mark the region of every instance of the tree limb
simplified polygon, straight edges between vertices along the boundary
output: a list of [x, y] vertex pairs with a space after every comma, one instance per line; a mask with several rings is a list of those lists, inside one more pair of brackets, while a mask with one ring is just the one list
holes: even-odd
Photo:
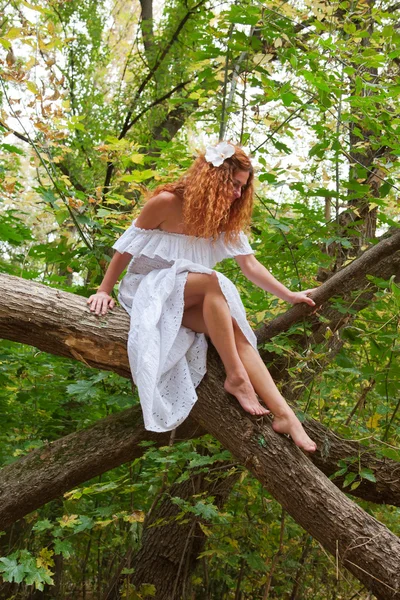
[[[0, 281], [3, 292], [0, 298], [0, 337], [33, 345], [44, 351], [79, 360], [94, 368], [111, 370], [127, 378], [131, 377], [126, 351], [127, 335], [129, 328], [129, 316], [121, 309], [117, 309], [104, 317], [96, 318], [88, 310], [85, 299], [30, 281], [6, 275], [0, 275]], [[337, 461], [347, 456], [361, 456], [362, 465], [374, 469], [378, 484], [365, 481], [352, 493], [368, 500], [400, 505], [400, 484], [392, 475], [399, 466], [394, 461], [377, 459], [358, 444], [346, 442], [316, 422], [307, 421], [305, 427], [321, 449], [311, 459], [329, 476], [337, 470]], [[107, 419], [97, 426], [105, 430], [98, 436], [98, 447], [89, 453], [82, 468], [77, 465], [75, 473], [71, 472], [65, 483], [54, 484], [43, 503], [68, 490], [68, 485], [74, 486], [85, 481], [85, 477], [92, 477], [127, 460], [132, 448], [132, 441], [129, 436], [122, 444], [126, 448], [121, 456], [118, 450], [110, 452], [113, 443], [106, 444], [106, 455], [101, 453], [108, 426]], [[121, 431], [115, 432], [116, 439], [123, 440], [124, 428], [134, 420], [138, 429], [143, 426], [129, 410], [119, 416]], [[87, 430], [70, 435], [67, 447], [72, 447], [76, 444], [75, 456], [79, 456], [80, 436], [85, 439]], [[49, 445], [57, 455], [62, 455], [66, 444], [64, 438]], [[29, 511], [41, 505], [41, 496], [38, 491], [37, 499], [33, 498], [25, 510]], [[34, 485], [26, 478], [20, 483], [32, 489]], [[35, 460], [35, 452], [20, 461]], [[8, 498], [17, 498], [19, 493], [15, 490]], [[137, 429], [135, 435], [142, 436], [146, 435]], [[34, 471], [29, 467], [25, 471], [34, 475]], [[47, 461], [40, 465], [47, 471]], [[344, 480], [338, 479], [337, 484], [341, 485]], [[84, 469], [87, 464], [90, 474]], [[40, 474], [39, 481], [45, 481]], [[6, 468], [14, 468], [15, 463]], [[92, 435], [93, 443], [97, 436]]]
[[[223, 374], [219, 358], [211, 345], [209, 351], [208, 372], [199, 388], [199, 398], [190, 415], [218, 439], [245, 466], [249, 469], [296, 520], [331, 552], [337, 555], [338, 560], [380, 598], [394, 598], [400, 588], [399, 562], [400, 542], [394, 535], [349, 500], [287, 439], [274, 433], [268, 420], [258, 420], [245, 413], [236, 402], [228, 402], [223, 387]], [[123, 337], [127, 335], [127, 327], [123, 330], [121, 315], [115, 314], [102, 320], [112, 325], [111, 330], [116, 329], [111, 337], [109, 327], [105, 336], [101, 321], [98, 326], [90, 312], [84, 313], [81, 298], [65, 304], [69, 294], [52, 290], [38, 284], [2, 275], [2, 284], [7, 278], [12, 282], [13, 292], [5, 290], [3, 305], [0, 309], [0, 333], [9, 339], [34, 343], [34, 338], [40, 333], [40, 347], [53, 348], [54, 353], [72, 356], [89, 364], [97, 364], [129, 376], [125, 352], [121, 355]], [[56, 465], [56, 472], [64, 462], [64, 453], [70, 446], [68, 438], [64, 438], [2, 470], [12, 488], [29, 473], [28, 464], [39, 466], [50, 457], [63, 461]], [[92, 451], [82, 448], [79, 458], [87, 477], [93, 477], [96, 473], [87, 469]], [[2, 486], [3, 500], [7, 506], [10, 519], [10, 503], [14, 494]], [[34, 496], [32, 489], [37, 491], [40, 480], [25, 490], [25, 502]], [[75, 485], [67, 472], [63, 472], [63, 485]], [[97, 442], [109, 451], [110, 446], [102, 435]], [[112, 349], [113, 343], [119, 346], [120, 365]], [[138, 435], [138, 427], [133, 433], [131, 420], [126, 436]], [[96, 347], [103, 334], [107, 350]], [[53, 484], [50, 476], [43, 488], [48, 492]], [[12, 475], [12, 467], [20, 471], [17, 478]], [[24, 316], [24, 303], [29, 302], [29, 310]], [[14, 320], [19, 319], [21, 330], [17, 331]], [[89, 445], [93, 436], [89, 434], [86, 440]], [[111, 418], [114, 423], [120, 419], [118, 415]], [[90, 329], [94, 329], [92, 340], [89, 334]], [[47, 302], [48, 310], [41, 314]], [[106, 366], [109, 359], [113, 366]]]
[[[317, 306], [325, 303], [333, 296], [342, 296], [346, 293], [365, 287], [367, 275], [375, 272], [379, 262], [388, 257], [398, 257], [400, 252], [400, 230], [388, 238], [381, 241], [375, 246], [367, 250], [358, 258], [336, 273], [315, 291], [313, 298]], [[287, 330], [295, 323], [312, 313], [314, 309], [304, 304], [298, 304], [282, 315], [274, 319], [271, 323], [262, 325], [256, 332], [258, 343], [262, 343], [280, 333]], [[397, 263], [392, 274], [398, 275]]]

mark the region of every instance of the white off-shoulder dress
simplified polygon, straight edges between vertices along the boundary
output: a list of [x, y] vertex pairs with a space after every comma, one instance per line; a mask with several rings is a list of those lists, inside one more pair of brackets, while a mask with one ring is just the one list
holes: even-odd
[[[128, 354], [133, 379], [138, 389], [146, 430], [160, 432], [172, 430], [185, 420], [197, 399], [196, 389], [206, 372], [207, 341], [204, 334], [194, 332], [182, 325], [184, 306], [184, 289], [189, 272], [212, 274], [215, 264], [226, 258], [254, 253], [245, 234], [241, 231], [238, 244], [225, 243], [223, 232], [216, 240], [166, 232], [156, 229], [144, 229], [136, 227], [134, 222], [112, 247], [119, 252], [132, 254], [132, 259], [119, 286], [119, 301], [130, 316], [130, 328], [128, 340]], [[235, 285], [223, 274], [216, 272], [220, 286], [228, 304], [231, 314], [250, 343], [257, 349], [255, 336], [247, 320], [244, 307]]]

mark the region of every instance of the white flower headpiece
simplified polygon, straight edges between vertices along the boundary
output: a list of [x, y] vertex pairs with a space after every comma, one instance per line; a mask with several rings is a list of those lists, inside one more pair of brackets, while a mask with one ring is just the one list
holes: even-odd
[[229, 158], [235, 153], [235, 149], [233, 145], [224, 141], [219, 143], [215, 146], [206, 146], [205, 159], [206, 161], [211, 163], [214, 167], [218, 167], [222, 165], [225, 159]]

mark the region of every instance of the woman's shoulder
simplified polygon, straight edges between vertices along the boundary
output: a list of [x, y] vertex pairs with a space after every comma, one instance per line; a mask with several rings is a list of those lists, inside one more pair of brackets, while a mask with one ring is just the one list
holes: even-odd
[[170, 213], [181, 209], [181, 201], [177, 195], [167, 191], [161, 191], [147, 200], [136, 220], [136, 226], [143, 229], [156, 229], [172, 214]]

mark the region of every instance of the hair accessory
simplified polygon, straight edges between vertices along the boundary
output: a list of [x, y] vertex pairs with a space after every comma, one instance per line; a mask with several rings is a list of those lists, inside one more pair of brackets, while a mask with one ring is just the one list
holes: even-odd
[[224, 141], [219, 143], [215, 146], [206, 146], [205, 159], [206, 161], [211, 163], [214, 167], [218, 167], [222, 165], [225, 159], [229, 158], [235, 153], [235, 149], [233, 145]]

